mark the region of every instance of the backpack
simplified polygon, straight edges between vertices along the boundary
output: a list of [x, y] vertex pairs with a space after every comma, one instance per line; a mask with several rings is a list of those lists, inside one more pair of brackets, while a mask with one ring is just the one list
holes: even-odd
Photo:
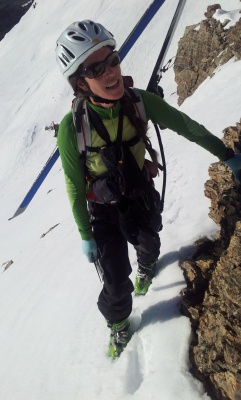
[[[95, 111], [89, 107], [87, 102], [77, 98], [73, 101], [72, 110], [77, 139], [78, 149], [83, 160], [93, 151], [99, 152], [108, 171], [108, 176], [96, 180], [89, 177], [86, 170], [87, 186], [86, 197], [88, 201], [103, 204], [114, 204], [123, 202], [123, 195], [126, 200], [131, 199], [135, 209], [142, 207], [142, 218], [146, 214], [148, 224], [150, 221], [156, 232], [162, 228], [161, 219], [162, 204], [159, 192], [155, 190], [154, 183], [152, 178], [157, 175], [157, 171], [153, 171], [153, 163], [147, 159], [144, 165], [143, 171], [141, 171], [129, 147], [136, 145], [141, 138], [137, 135], [128, 141], [121, 141], [123, 114], [120, 109], [117, 138], [114, 143], [110, 141], [109, 135], [101, 119]], [[147, 121], [144, 105], [139, 90], [135, 88], [127, 88], [131, 97], [136, 111], [136, 115], [144, 121]], [[107, 144], [101, 148], [96, 148], [92, 147], [90, 121], [100, 136]], [[121, 133], [119, 138], [119, 131]]]
[[[79, 98], [75, 98], [73, 101], [72, 106], [73, 121], [76, 131], [78, 149], [82, 157], [86, 157], [91, 153], [90, 149], [92, 148], [91, 144], [91, 134], [89, 114], [87, 104], [87, 102]], [[128, 88], [128, 91], [133, 101], [136, 111], [137, 116], [141, 118], [143, 121], [147, 122], [147, 120], [144, 105], [140, 94], [138, 89], [134, 88]]]
[[[113, 181], [113, 174], [121, 173], [123, 184], [120, 193], [130, 197], [134, 194], [132, 189], [138, 182], [139, 191], [147, 191], [146, 183], [146, 179], [143, 180], [143, 174], [140, 170], [129, 148], [135, 145], [140, 141], [140, 137], [137, 135], [128, 141], [122, 142], [122, 124], [119, 128], [119, 123], [123, 121], [122, 109], [120, 111], [117, 138], [115, 142], [111, 142], [109, 135], [101, 119], [95, 111], [89, 106], [87, 102], [77, 97], [73, 102], [72, 112], [73, 114], [73, 121], [76, 129], [77, 143], [80, 154], [82, 159], [87, 157], [90, 153], [94, 152], [99, 153], [107, 169], [112, 176]], [[147, 120], [144, 105], [139, 90], [135, 88], [127, 88], [127, 89], [135, 108], [137, 116], [146, 122]], [[93, 125], [98, 134], [106, 144], [103, 148], [97, 147], [93, 147], [91, 141], [91, 132], [90, 123]], [[150, 160], [145, 160], [145, 165], [151, 177], [157, 176], [158, 170], [154, 168], [154, 164]], [[145, 148], [150, 152], [151, 144]], [[94, 185], [99, 186], [100, 182]], [[85, 175], [88, 176], [87, 170]], [[109, 182], [111, 186], [113, 185]]]

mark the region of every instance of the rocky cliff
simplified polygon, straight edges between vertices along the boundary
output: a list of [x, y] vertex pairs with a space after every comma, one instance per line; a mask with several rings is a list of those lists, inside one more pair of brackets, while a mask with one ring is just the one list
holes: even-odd
[[[191, 319], [193, 335], [190, 351], [190, 358], [194, 375], [203, 381], [213, 399], [224, 400], [241, 400], [241, 394], [241, 188], [234, 180], [232, 174], [223, 162], [219, 162], [211, 165], [209, 169], [210, 180], [205, 183], [205, 195], [210, 199], [211, 203], [209, 216], [219, 225], [220, 229], [214, 241], [205, 238], [196, 244], [196, 252], [191, 260], [184, 261], [181, 266], [188, 286], [182, 292], [182, 302], [181, 311]], [[241, 152], [241, 121], [233, 127], [229, 127], [224, 130], [224, 142], [237, 151]]]
[[[222, 161], [210, 165], [209, 172], [210, 178], [205, 185], [205, 194], [210, 200], [211, 204], [209, 216], [220, 227], [216, 236], [213, 240], [204, 238], [196, 243], [196, 251], [192, 258], [182, 262], [181, 266], [188, 286], [181, 293], [182, 297], [181, 310], [183, 314], [189, 317], [191, 321], [193, 334], [190, 349], [190, 358], [193, 374], [204, 383], [206, 389], [213, 400], [241, 400], [241, 394], [241, 187], [234, 180], [231, 172]], [[212, 68], [215, 68], [211, 61], [215, 59], [214, 53], [218, 55], [224, 43], [226, 47], [225, 56], [227, 60], [234, 55], [233, 50], [238, 51], [241, 36], [239, 31], [236, 42], [231, 46], [231, 33], [224, 41], [222, 25], [208, 16], [208, 20], [202, 21], [203, 28], [193, 35], [198, 38], [196, 45], [192, 43], [192, 54], [196, 56], [191, 61], [191, 50], [188, 52], [190, 59], [186, 58], [188, 66], [196, 64], [194, 70], [187, 70], [183, 73], [188, 83], [188, 73], [191, 78], [190, 88], [182, 98], [191, 93], [205, 76], [212, 74]], [[232, 147], [237, 152], [241, 152], [241, 120], [234, 126], [225, 128], [223, 140], [228, 147]], [[179, 55], [184, 51], [183, 43], [188, 39], [190, 44], [190, 33], [194, 28], [186, 28], [187, 37], [182, 39]], [[232, 30], [233, 39], [240, 28], [240, 21]], [[200, 35], [203, 30], [204, 36], [203, 41], [204, 45], [200, 55], [198, 51], [201, 45], [201, 39]], [[208, 44], [208, 40], [217, 45], [216, 49]], [[210, 68], [208, 71], [208, 62], [203, 60], [209, 60]], [[236, 57], [240, 59], [241, 50]], [[207, 34], [210, 40], [205, 39]]]
[[206, 19], [195, 25], [189, 26], [186, 29], [183, 38], [180, 39], [174, 65], [175, 78], [177, 85], [178, 101], [179, 105], [196, 90], [201, 83], [208, 77], [213, 75], [218, 67], [224, 64], [233, 57], [237, 59], [241, 59], [241, 19], [237, 22], [235, 26], [225, 29], [226, 25], [231, 21], [227, 20], [222, 23], [213, 18], [215, 11], [221, 8], [219, 4], [212, 5], [214, 6], [209, 6], [205, 15]]

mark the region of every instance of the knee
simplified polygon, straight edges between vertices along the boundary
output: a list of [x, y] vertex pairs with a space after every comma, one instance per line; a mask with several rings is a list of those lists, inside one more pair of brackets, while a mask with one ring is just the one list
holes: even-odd
[[160, 247], [160, 238], [158, 234], [152, 230], [150, 229], [141, 229], [138, 236], [139, 245], [137, 246], [137, 250], [138, 250], [142, 251], [146, 253], [150, 253], [154, 252], [158, 249], [159, 251]]
[[137, 252], [138, 261], [145, 264], [149, 264], [154, 262], [155, 261], [156, 261], [159, 256], [160, 252], [160, 245], [161, 245], [159, 236], [156, 232], [147, 230], [146, 231], [142, 231], [140, 232], [140, 236], [138, 237], [139, 241], [139, 245], [135, 247]]
[[118, 300], [130, 295], [133, 291], [134, 289], [132, 281], [128, 278], [126, 280], [122, 282], [119, 280], [114, 280], [106, 287], [105, 288], [112, 297], [114, 297], [118, 298]]

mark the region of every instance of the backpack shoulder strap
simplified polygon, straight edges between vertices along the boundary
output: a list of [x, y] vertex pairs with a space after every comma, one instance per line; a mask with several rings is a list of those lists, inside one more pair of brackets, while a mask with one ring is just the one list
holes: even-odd
[[91, 146], [91, 133], [90, 124], [86, 101], [84, 101], [78, 98], [77, 98], [73, 100], [72, 106], [73, 122], [75, 127], [77, 140], [78, 149], [81, 155], [81, 156], [86, 157], [89, 153], [86, 149]]
[[[78, 149], [82, 157], [87, 157], [91, 152], [87, 150], [91, 148], [91, 136], [90, 121], [88, 111], [87, 102], [79, 98], [75, 98], [73, 101], [72, 106], [73, 122], [75, 127], [77, 140]], [[128, 92], [132, 98], [136, 111], [136, 115], [144, 121], [147, 122], [147, 119], [143, 102], [139, 90], [136, 88], [127, 88]]]
[[137, 116], [143, 120], [143, 121], [147, 122], [147, 119], [143, 101], [139, 90], [138, 89], [133, 87], [134, 88], [128, 88], [127, 90], [131, 97], [135, 107]]

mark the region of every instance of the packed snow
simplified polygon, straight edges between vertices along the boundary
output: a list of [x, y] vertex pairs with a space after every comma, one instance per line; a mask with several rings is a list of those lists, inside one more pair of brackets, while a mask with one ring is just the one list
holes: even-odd
[[[209, 400], [201, 383], [190, 374], [188, 354], [191, 332], [189, 320], [179, 313], [180, 293], [185, 284], [178, 261], [192, 253], [194, 241], [203, 236], [213, 237], [217, 228], [208, 216], [210, 201], [204, 197], [204, 184], [208, 177], [208, 166], [217, 159], [196, 145], [168, 130], [162, 132], [167, 164], [167, 186], [161, 236], [162, 245], [157, 274], [147, 296], [133, 299], [133, 312], [131, 320], [136, 332], [119, 360], [112, 362], [107, 356], [109, 332], [96, 304], [101, 285], [93, 265], [87, 262], [81, 250], [81, 241], [68, 202], [60, 160], [59, 159], [24, 213], [9, 221], [56, 146], [56, 140], [53, 131], [44, 129], [54, 121], [59, 122], [69, 109], [72, 101], [72, 91], [61, 75], [55, 61], [55, 42], [63, 30], [74, 20], [93, 19], [105, 25], [115, 35], [119, 48], [152, 0], [139, 0], [62, 0], [55, 1], [41, 0], [25, 14], [19, 23], [1, 40], [1, 77], [0, 187], [1, 193], [0, 204], [0, 268], [0, 398], [6, 400], [93, 400], [97, 399], [180, 400]], [[208, 79], [179, 108], [221, 138], [225, 127], [235, 124], [240, 119], [241, 87], [240, 73], [241, 61], [232, 60], [219, 68], [212, 79]], [[177, 0], [167, 0], [122, 63], [123, 73], [134, 77], [136, 87], [145, 89], [175, 10]], [[212, 0], [187, 0], [183, 13], [167, 55], [166, 62], [176, 54], [178, 41], [182, 36], [186, 26], [199, 23], [203, 18], [208, 5], [214, 4]], [[166, 101], [178, 108], [173, 69], [169, 69], [162, 78]], [[240, 4], [239, 0], [220, 0], [221, 6], [232, 23], [238, 20]], [[129, 250], [134, 279], [137, 266], [134, 249], [130, 245]], [[151, 141], [158, 150], [154, 129], [150, 127]], [[156, 179], [156, 187], [161, 191], [162, 177]], [[11, 260], [12, 264], [7, 269], [5, 263]], [[223, 16], [224, 11], [219, 11], [219, 19]]]
[[217, 9], [213, 16], [217, 21], [218, 19], [221, 23], [225, 23], [223, 22], [227, 21], [227, 26], [226, 24], [225, 29], [229, 29], [230, 27], [235, 25], [236, 23], [240, 18], [240, 9], [231, 11], [226, 11], [222, 9]]

